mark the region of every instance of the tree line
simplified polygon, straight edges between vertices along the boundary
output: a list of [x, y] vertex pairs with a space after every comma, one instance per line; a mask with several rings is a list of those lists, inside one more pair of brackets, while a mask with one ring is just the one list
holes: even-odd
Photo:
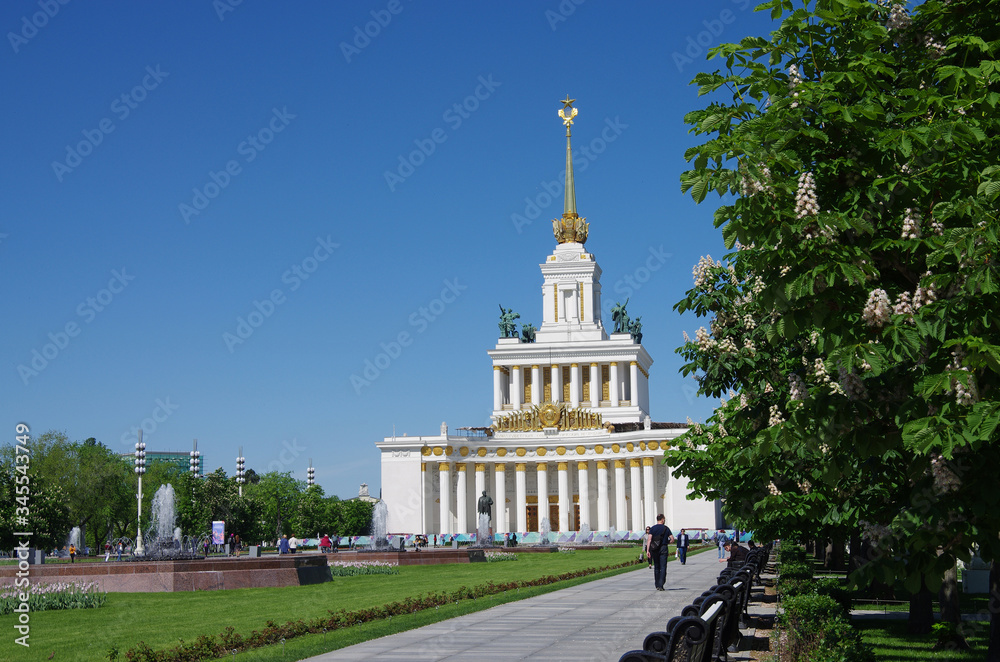
[[[66, 545], [72, 527], [81, 529], [80, 545], [103, 551], [105, 542], [124, 537], [134, 540], [137, 530], [137, 478], [131, 456], [124, 457], [93, 438], [71, 442], [64, 432], [49, 431], [29, 441], [30, 459], [27, 467], [29, 516], [26, 524], [17, 522], [17, 455], [12, 444], [0, 449], [0, 549], [11, 550], [16, 544], [14, 531], [32, 531], [32, 545], [42, 549], [58, 549]], [[176, 524], [186, 536], [208, 535], [212, 521], [226, 521], [226, 532], [238, 534], [244, 543], [273, 543], [283, 535], [309, 537], [326, 534], [345, 536], [368, 534], [373, 504], [356, 499], [342, 500], [335, 495], [325, 496], [322, 487], [294, 479], [288, 471], [260, 473], [247, 469], [241, 497], [238, 484], [220, 468], [200, 479], [168, 462], [150, 462], [143, 477], [142, 530], [149, 526], [153, 496], [161, 485], [172, 484], [175, 495]]]

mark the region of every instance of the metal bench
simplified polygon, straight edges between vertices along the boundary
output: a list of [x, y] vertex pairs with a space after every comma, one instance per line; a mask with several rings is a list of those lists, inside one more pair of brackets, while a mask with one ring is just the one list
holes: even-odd
[[689, 662], [712, 662], [718, 659], [714, 654], [714, 646], [717, 637], [716, 633], [724, 621], [723, 616], [726, 606], [723, 601], [713, 601], [701, 616], [682, 616], [671, 618], [664, 632], [651, 633], [644, 641], [643, 649], [626, 652], [618, 662], [667, 662], [675, 660]]

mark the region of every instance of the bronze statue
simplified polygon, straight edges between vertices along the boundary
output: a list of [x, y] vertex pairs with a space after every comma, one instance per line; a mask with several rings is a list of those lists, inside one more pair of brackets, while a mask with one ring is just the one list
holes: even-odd
[[487, 495], [486, 490], [482, 490], [482, 495], [479, 499], [477, 509], [480, 514], [486, 514], [489, 520], [492, 516], [491, 507], [493, 503], [493, 499]]

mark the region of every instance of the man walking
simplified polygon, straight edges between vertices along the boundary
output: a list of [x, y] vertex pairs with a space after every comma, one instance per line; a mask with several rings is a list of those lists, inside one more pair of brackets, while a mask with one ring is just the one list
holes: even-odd
[[665, 518], [664, 514], [658, 514], [656, 524], [650, 527], [646, 542], [646, 551], [648, 558], [652, 559], [654, 567], [654, 583], [656, 590], [663, 591], [666, 579], [666, 566], [668, 559], [668, 543], [673, 542], [674, 538], [670, 530], [665, 524]]
[[682, 566], [686, 564], [686, 559], [689, 543], [689, 537], [685, 529], [682, 528], [677, 538], [676, 546], [679, 560]]

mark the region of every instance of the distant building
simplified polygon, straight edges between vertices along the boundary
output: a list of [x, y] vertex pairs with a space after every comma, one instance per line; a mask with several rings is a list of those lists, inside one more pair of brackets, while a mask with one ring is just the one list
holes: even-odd
[[662, 512], [672, 528], [716, 528], [716, 503], [702, 499], [688, 500], [688, 481], [662, 464], [663, 451], [688, 428], [685, 424], [653, 422], [650, 416], [649, 377], [653, 360], [641, 343], [641, 325], [628, 319], [623, 305], [612, 310], [616, 328], [610, 334], [602, 324], [600, 269], [593, 254], [584, 248], [590, 226], [576, 211], [569, 128], [576, 113], [568, 98], [560, 114], [568, 130], [564, 214], [552, 222], [557, 246], [541, 265], [542, 328], [515, 331], [512, 311], [501, 310], [501, 336], [491, 351], [493, 386], [492, 426], [485, 428], [462, 428], [454, 435], [443, 422], [439, 436], [388, 437], [375, 444], [381, 452], [381, 493], [388, 510], [388, 529], [398, 532], [460, 534], [477, 530], [477, 500], [484, 490], [494, 500], [492, 526], [496, 533], [538, 531], [542, 520], [548, 518], [551, 531], [642, 531]]
[[377, 503], [380, 499], [370, 496], [368, 487], [368, 483], [362, 483], [359, 488], [358, 496], [352, 498], [347, 500], [358, 500], [370, 503]]

